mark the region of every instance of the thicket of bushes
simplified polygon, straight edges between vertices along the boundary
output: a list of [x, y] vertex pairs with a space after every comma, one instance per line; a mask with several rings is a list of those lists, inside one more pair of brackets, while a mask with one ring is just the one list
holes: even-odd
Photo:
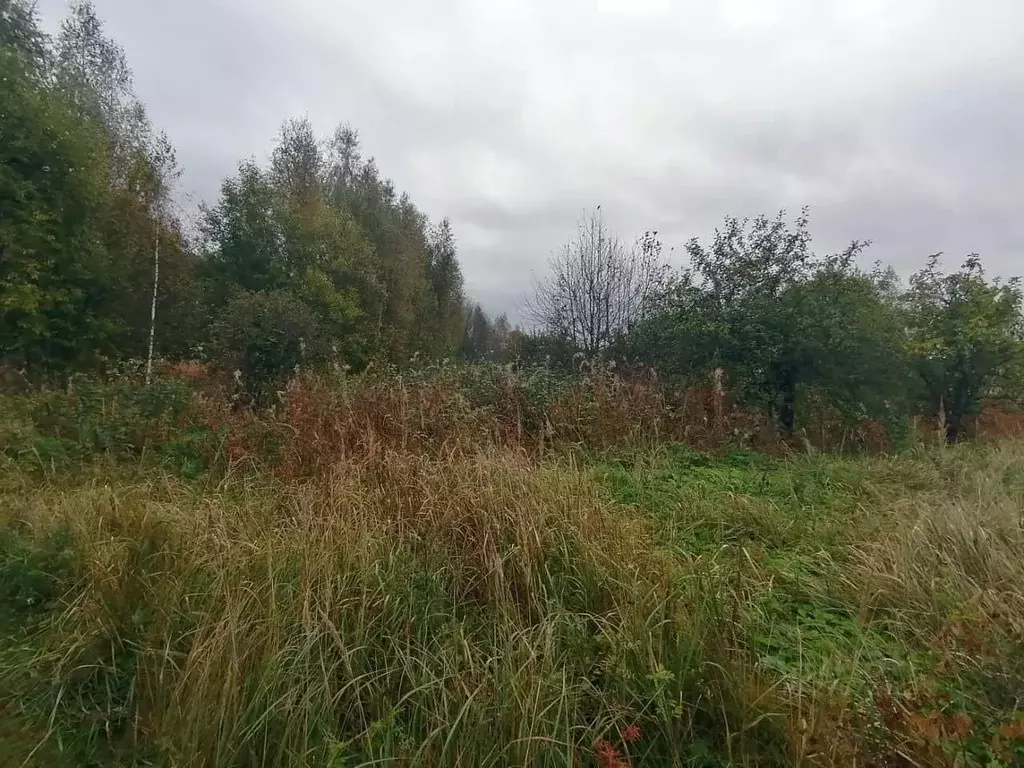
[[[730, 396], [713, 388], [678, 387], [650, 373], [621, 375], [614, 366], [596, 363], [570, 374], [545, 366], [458, 363], [330, 377], [308, 375], [290, 379], [265, 408], [252, 410], [244, 384], [230, 374], [199, 364], [158, 365], [156, 377], [147, 385], [141, 372], [125, 372], [106, 378], [81, 373], [71, 377], [66, 387], [0, 395], [0, 455], [43, 470], [72, 468], [95, 454], [113, 459], [162, 463], [169, 471], [188, 477], [240, 468], [269, 470], [283, 476], [306, 476], [332, 471], [332, 467], [394, 451], [432, 456], [469, 455], [481, 450], [506, 449], [537, 457], [555, 453], [647, 448], [671, 441], [714, 453], [750, 449], [779, 454], [833, 452], [892, 452], [945, 439], [946, 427], [934, 419], [912, 418], [896, 436], [878, 421], [852, 423], [820, 401], [800, 399], [809, 425], [792, 439], [781, 439], [770, 416], [742, 408]], [[971, 422], [970, 437], [1024, 436], [1024, 416], [992, 402]]]

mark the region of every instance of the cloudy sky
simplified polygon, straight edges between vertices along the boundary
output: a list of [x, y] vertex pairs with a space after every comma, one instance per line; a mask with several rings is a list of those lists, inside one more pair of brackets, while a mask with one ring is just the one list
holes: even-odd
[[[874, 240], [865, 258], [886, 260], [908, 275], [931, 252], [944, 251], [951, 263], [976, 250], [994, 274], [1024, 273], [1024, 1], [1016, 0], [389, 0], [94, 0], [110, 34], [125, 48], [154, 123], [172, 137], [186, 172], [181, 191], [195, 201], [215, 198], [220, 181], [244, 157], [266, 158], [284, 118], [307, 115], [325, 136], [341, 121], [358, 128], [367, 154], [433, 218], [449, 216], [456, 229], [469, 292], [492, 310], [514, 315], [551, 252], [567, 239], [582, 209], [600, 204], [610, 225], [626, 238], [656, 228], [670, 247], [709, 233], [727, 213], [742, 216], [809, 205], [818, 249], [833, 250], [853, 238]], [[65, 0], [41, 0], [39, 8], [49, 28], [60, 20]]]

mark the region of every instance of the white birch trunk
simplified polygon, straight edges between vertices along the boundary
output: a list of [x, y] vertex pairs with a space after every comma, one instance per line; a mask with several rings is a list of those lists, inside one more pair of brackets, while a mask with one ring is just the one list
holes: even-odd
[[159, 281], [159, 265], [160, 245], [159, 230], [155, 239], [154, 260], [154, 277], [151, 308], [151, 320], [149, 337], [148, 352], [146, 371], [146, 385], [151, 384], [153, 361], [155, 333], [155, 323], [157, 304], [157, 300]]

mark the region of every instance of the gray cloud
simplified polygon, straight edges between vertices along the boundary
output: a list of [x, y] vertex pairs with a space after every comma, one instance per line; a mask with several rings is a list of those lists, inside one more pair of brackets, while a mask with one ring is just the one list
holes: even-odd
[[[908, 274], [931, 252], [945, 250], [952, 262], [978, 250], [994, 274], [1024, 272], [1024, 228], [1017, 211], [1024, 190], [1024, 3], [1014, 0], [965, 3], [960, 0], [721, 0], [705, 3], [670, 0], [373, 0], [175, 0], [95, 0], [98, 11], [127, 52], [154, 123], [170, 133], [186, 171], [183, 187], [197, 200], [215, 198], [220, 181], [245, 156], [265, 157], [283, 119], [307, 114], [324, 134], [343, 121], [359, 128], [366, 152], [432, 217], [450, 216], [456, 228], [469, 291], [493, 310], [516, 312], [532, 278], [572, 229], [581, 209], [601, 203], [610, 223], [625, 237], [656, 228], [670, 246], [709, 233], [725, 214], [749, 215], [810, 204], [816, 241], [826, 251], [859, 237], [875, 241], [865, 258], [884, 259]], [[60, 15], [61, 0], [44, 0], [39, 7], [51, 26]]]

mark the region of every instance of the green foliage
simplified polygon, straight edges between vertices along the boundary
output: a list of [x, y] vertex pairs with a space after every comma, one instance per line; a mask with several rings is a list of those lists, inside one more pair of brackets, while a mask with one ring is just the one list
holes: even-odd
[[68, 528], [61, 527], [45, 532], [38, 540], [34, 540], [24, 526], [12, 525], [0, 532], [0, 612], [12, 611], [22, 619], [52, 610], [56, 601], [65, 593], [73, 579], [75, 567]]
[[873, 419], [881, 421], [895, 434], [908, 413], [907, 385], [909, 372], [902, 319], [897, 307], [885, 294], [885, 276], [866, 274], [848, 264], [827, 267], [789, 289], [782, 299], [794, 331], [787, 341], [791, 348], [789, 364], [803, 389], [816, 395], [839, 414], [847, 426]]
[[365, 159], [360, 155], [358, 134], [348, 126], [340, 126], [329, 143], [325, 174], [329, 201], [336, 207], [347, 212], [354, 218], [373, 247], [375, 270], [382, 292], [383, 304], [378, 315], [382, 346], [386, 357], [395, 360], [409, 360], [415, 355], [443, 356], [453, 354], [458, 348], [463, 300], [461, 272], [455, 259], [455, 239], [450, 227], [444, 220], [434, 228], [406, 194], [398, 194], [390, 180], [382, 178], [373, 159]]
[[540, 333], [526, 333], [520, 338], [515, 359], [526, 367], [543, 366], [565, 373], [573, 373], [588, 359], [567, 337]]
[[427, 271], [432, 305], [430, 315], [437, 318], [437, 337], [432, 346], [436, 351], [454, 353], [461, 338], [463, 319], [463, 279], [457, 257], [456, 240], [450, 221], [444, 218], [439, 224], [428, 229], [426, 241]]
[[144, 108], [133, 92], [133, 76], [124, 52], [116, 42], [105, 35], [103, 25], [89, 1], [76, 0], [70, 6], [68, 14], [62, 22], [53, 51], [53, 77], [56, 93], [81, 119], [102, 131], [106, 137], [111, 178], [115, 187], [128, 187], [137, 168], [139, 159], [148, 155], [152, 138], [152, 130]]
[[[54, 45], [14, 23], [0, 54], [0, 66], [5, 84], [0, 119], [4, 139], [0, 212], [0, 305], [7, 321], [0, 333], [0, 359], [30, 369], [34, 377], [52, 370], [78, 369], [96, 365], [103, 357], [142, 355], [147, 347], [155, 240], [162, 240], [164, 281], [159, 290], [161, 330], [158, 350], [182, 352], [195, 338], [196, 294], [193, 264], [174, 221], [161, 213], [177, 173], [173, 151], [165, 137], [153, 135], [144, 110], [131, 92], [131, 76], [120, 47], [106, 37], [90, 5], [77, 3]], [[19, 23], [32, 18], [17, 14], [17, 5], [3, 11]]]
[[49, 51], [47, 37], [39, 27], [35, 4], [26, 0], [0, 0], [0, 49], [11, 52], [20, 57], [25, 65], [38, 76], [43, 75], [47, 67]]
[[66, 469], [101, 453], [115, 459], [136, 459], [146, 454], [156, 457], [171, 471], [193, 477], [203, 470], [215, 448], [215, 439], [193, 410], [189, 387], [181, 380], [157, 378], [148, 386], [126, 377], [106, 380], [94, 375], [74, 374], [66, 388], [45, 391], [25, 396], [4, 397], [5, 420], [0, 424], [0, 455], [46, 471]]
[[895, 425], [906, 412], [901, 400], [906, 387], [906, 367], [900, 315], [888, 294], [887, 274], [865, 274], [853, 264], [865, 245], [856, 241], [840, 254], [820, 258], [811, 251], [806, 211], [790, 227], [781, 213], [775, 218], [760, 217], [751, 222], [728, 218], [708, 248], [695, 239], [687, 247], [695, 271], [684, 275], [674, 287], [665, 312], [646, 323], [628, 341], [635, 357], [691, 382], [703, 381], [716, 366], [725, 369], [731, 388], [745, 404], [754, 405], [775, 416], [783, 434], [791, 435], [798, 424], [797, 403], [813, 394], [851, 423], [874, 418]]
[[215, 301], [222, 303], [230, 300], [230, 290], [256, 291], [269, 290], [280, 287], [287, 279], [286, 266], [282, 246], [283, 234], [280, 230], [275, 192], [264, 172], [253, 163], [242, 163], [236, 176], [222, 183], [220, 199], [215, 207], [205, 209], [202, 224], [204, 237], [209, 245], [205, 261]]
[[[238, 292], [288, 292], [317, 323], [317, 343], [330, 351], [328, 356], [321, 350], [304, 358], [307, 365], [321, 364], [328, 359], [359, 371], [375, 356], [401, 356], [417, 352], [435, 354], [454, 351], [461, 328], [462, 280], [456, 257], [454, 236], [447, 221], [432, 229], [406, 198], [395, 201], [389, 184], [378, 179], [374, 163], [361, 161], [354, 133], [341, 132], [331, 145], [318, 141], [308, 121], [292, 121], [284, 126], [269, 169], [264, 170], [249, 162], [241, 165], [237, 177], [224, 182], [220, 203], [205, 210], [203, 232], [206, 243], [206, 274], [211, 301], [228, 307]], [[293, 358], [274, 366], [276, 376], [295, 367]], [[278, 342], [267, 342], [263, 355]]]
[[213, 352], [220, 361], [239, 372], [243, 388], [249, 397], [263, 406], [270, 403], [277, 388], [281, 387], [286, 379], [297, 374], [301, 365], [307, 362], [316, 363], [324, 358], [323, 340], [319, 335], [315, 316], [304, 303], [286, 291], [244, 292], [230, 301], [212, 330]]
[[49, 89], [41, 86], [30, 74], [21, 59], [5, 48], [0, 51], [0, 78], [5, 82], [0, 94], [0, 132], [4, 136], [0, 176], [0, 310], [5, 318], [0, 333], [0, 357], [16, 364], [43, 367], [82, 364], [98, 353], [109, 351], [119, 322], [110, 312], [111, 285], [117, 277], [96, 222], [109, 196], [104, 142], [93, 126], [78, 119]]
[[[987, 454], [968, 449], [936, 454], [916, 453], [893, 459], [778, 458], [739, 454], [716, 458], [668, 446], [654, 455], [604, 461], [592, 469], [616, 501], [646, 510], [654, 523], [653, 540], [675, 557], [724, 574], [739, 602], [746, 643], [782, 689], [798, 690], [802, 702], [821, 696], [825, 712], [845, 711], [863, 753], [881, 755], [901, 743], [925, 764], [1015, 765], [1024, 746], [1017, 709], [1023, 670], [1014, 631], [986, 612], [966, 607], [978, 595], [979, 581], [961, 581], [967, 568], [985, 583], [992, 575], [987, 566], [970, 564], [976, 554], [965, 527], [1007, 532], [1018, 529], [1013, 515], [999, 506], [1020, 497], [1018, 484], [1007, 475], [1002, 456], [1019, 467], [1020, 444], [1011, 444]], [[901, 519], [913, 520], [924, 530], [904, 541]], [[842, 746], [838, 729], [823, 736], [831, 750]], [[833, 752], [828, 764], [851, 764], [850, 754]], [[891, 581], [897, 572], [912, 582], [897, 587]], [[1009, 675], [1012, 694], [997, 679]], [[1014, 568], [1021, 566], [1018, 554], [1010, 554]], [[876, 588], [891, 595], [880, 601]]]
[[905, 298], [914, 368], [919, 379], [921, 404], [931, 416], [941, 414], [946, 422], [948, 438], [953, 442], [962, 436], [968, 418], [978, 412], [983, 396], [1006, 397], [1022, 382], [1018, 377], [1024, 354], [1024, 298], [1018, 280], [1005, 283], [986, 281], [978, 256], [970, 256], [958, 272], [942, 274], [937, 256], [933, 256], [925, 268], [913, 276]]
[[[288, 292], [316, 322], [321, 350], [304, 361], [309, 365], [331, 361], [358, 371], [372, 360], [449, 355], [457, 350], [462, 327], [462, 280], [453, 232], [447, 220], [433, 228], [411, 202], [378, 174], [375, 164], [360, 157], [356, 132], [341, 128], [331, 142], [318, 141], [308, 120], [285, 123], [268, 169], [244, 162], [235, 178], [224, 181], [220, 202], [203, 210], [201, 259], [189, 245], [173, 213], [172, 187], [180, 174], [169, 140], [154, 131], [133, 89], [132, 74], [123, 51], [106, 33], [91, 4], [76, 1], [53, 42], [40, 32], [32, 9], [20, 0], [3, 0], [0, 72], [5, 84], [0, 109], [4, 164], [0, 172], [0, 306], [6, 319], [0, 334], [0, 362], [27, 368], [34, 378], [97, 366], [105, 360], [147, 355], [157, 252], [161, 275], [156, 290], [155, 353], [176, 360], [195, 355], [215, 331], [223, 341], [223, 329], [202, 320], [220, 314], [243, 292]], [[278, 361], [274, 370], [291, 369], [290, 361]]]
[[[345, 212], [325, 204], [318, 172], [309, 177], [309, 164], [315, 171], [320, 162], [317, 145], [312, 146], [313, 156], [301, 162], [294, 157], [302, 149], [286, 145], [295, 138], [286, 133], [276, 159], [278, 166], [269, 174], [251, 164], [242, 164], [238, 177], [224, 182], [220, 204], [206, 211], [204, 229], [208, 252], [206, 267], [212, 300], [224, 315], [211, 328], [214, 360], [237, 367], [261, 393], [272, 382], [293, 374], [300, 362], [314, 366], [327, 360], [327, 350], [351, 367], [365, 366], [375, 337], [374, 324], [379, 311], [380, 292], [373, 269], [373, 252], [356, 223]], [[300, 336], [308, 351], [300, 354]], [[265, 332], [269, 334], [263, 341], [254, 335]]]

